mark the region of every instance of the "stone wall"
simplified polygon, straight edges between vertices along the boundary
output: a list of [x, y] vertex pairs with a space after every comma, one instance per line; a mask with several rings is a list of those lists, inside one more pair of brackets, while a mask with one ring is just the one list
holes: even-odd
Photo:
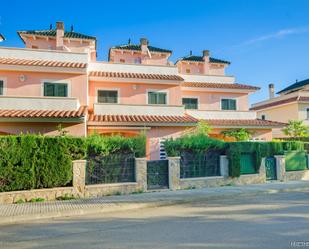
[[50, 201], [55, 200], [59, 197], [64, 197], [66, 196], [79, 198], [90, 197], [97, 197], [107, 195], [127, 194], [137, 192], [143, 192], [147, 191], [147, 163], [146, 158], [136, 158], [136, 170], [135, 174], [136, 182], [106, 184], [86, 185], [86, 172], [87, 160], [79, 160], [73, 161], [73, 187], [65, 187], [45, 189], [4, 192], [0, 193], [0, 203], [15, 203], [21, 201], [26, 202], [36, 198], [42, 198], [46, 201]]
[[8, 204], [15, 203], [20, 201], [25, 202], [32, 201], [30, 200], [38, 198], [42, 198], [46, 201], [50, 201], [54, 200], [59, 197], [70, 196], [74, 196], [74, 188], [72, 187], [62, 187], [58, 188], [44, 189], [26, 190], [22, 191], [0, 192], [0, 203], [3, 204]]

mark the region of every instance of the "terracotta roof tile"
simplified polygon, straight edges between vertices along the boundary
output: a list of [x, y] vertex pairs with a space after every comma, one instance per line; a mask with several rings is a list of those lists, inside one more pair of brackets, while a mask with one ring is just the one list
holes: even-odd
[[185, 82], [180, 85], [183, 87], [190, 87], [207, 88], [211, 88], [230, 89], [239, 89], [254, 90], [258, 90], [261, 88], [259, 87], [253, 86], [241, 84], [233, 83], [218, 83], [192, 82]]
[[26, 59], [6, 58], [0, 58], [0, 64], [11, 65], [31, 66], [50, 67], [55, 67], [74, 68], [82, 68], [82, 69], [87, 67], [87, 63], [70, 62], [52, 61], [40, 60]]
[[[298, 100], [298, 97], [296, 96], [291, 98], [290, 98], [282, 100], [281, 100], [274, 102], [262, 105], [256, 106], [249, 109], [251, 110], [258, 110], [271, 107], [280, 105], [290, 103]], [[303, 98], [306, 98], [308, 100], [306, 97], [301, 97], [304, 99], [301, 101], [307, 101]]]
[[88, 122], [93, 123], [91, 122], [98, 123], [175, 123], [179, 124], [188, 123], [194, 123], [198, 122], [198, 120], [188, 115], [182, 116], [170, 116], [148, 115], [98, 115], [90, 114], [88, 117]]
[[240, 119], [236, 120], [236, 119], [231, 120], [227, 119], [209, 119], [207, 120], [203, 120], [206, 122], [211, 126], [237, 126], [241, 127], [245, 126], [249, 127], [252, 126], [257, 127], [255, 126], [262, 127], [283, 127], [287, 124], [273, 121], [258, 119]]
[[91, 71], [88, 76], [99, 77], [118, 78], [131, 78], [144, 79], [163, 80], [169, 80], [182, 81], [185, 80], [181, 77], [177, 75], [173, 75], [155, 74], [135, 73], [127, 72], [128, 73], [122, 72], [113, 72], [95, 71]]
[[0, 118], [81, 118], [86, 116], [87, 111], [87, 107], [86, 106], [82, 106], [77, 110], [26, 110], [1, 110], [0, 108]]

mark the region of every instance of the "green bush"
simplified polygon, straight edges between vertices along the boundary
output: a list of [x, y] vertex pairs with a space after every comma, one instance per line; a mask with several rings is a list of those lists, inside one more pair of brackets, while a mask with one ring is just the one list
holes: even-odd
[[22, 135], [18, 136], [0, 136], [0, 192], [5, 191], [32, 189], [65, 186], [71, 183], [72, 179], [72, 160], [84, 158], [85, 153], [84, 145], [83, 139], [79, 138], [63, 137], [49, 137], [37, 135]]
[[115, 154], [119, 153], [124, 154], [129, 154], [133, 153], [137, 157], [146, 157], [146, 137], [143, 133], [138, 136], [134, 137], [129, 137], [129, 138], [118, 135], [110, 136], [102, 136], [98, 134], [94, 134], [89, 136], [85, 139], [86, 143], [87, 153], [87, 158], [92, 157], [96, 155], [106, 156], [111, 154]]
[[66, 136], [60, 136], [52, 137], [37, 135], [0, 136], [0, 192], [8, 191], [47, 188], [66, 186], [72, 183], [72, 160], [87, 158], [118, 153], [133, 153], [137, 157], [145, 157], [146, 153], [146, 137], [142, 133], [139, 137], [126, 138], [121, 136], [105, 136], [95, 135], [85, 138], [81, 138]]
[[210, 149], [224, 149], [225, 144], [222, 141], [208, 137], [207, 135], [199, 134], [195, 134], [193, 135], [186, 135], [175, 139], [171, 138], [166, 140], [164, 143], [165, 149], [167, 153], [167, 155], [171, 157], [174, 156], [180, 156], [182, 152], [187, 151], [195, 152], [197, 153], [201, 152], [205, 152]]

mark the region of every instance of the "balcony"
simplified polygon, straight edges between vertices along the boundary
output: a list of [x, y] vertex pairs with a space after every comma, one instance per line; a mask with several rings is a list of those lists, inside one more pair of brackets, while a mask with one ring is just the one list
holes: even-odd
[[88, 61], [88, 55], [85, 53], [77, 53], [61, 51], [53, 50], [34, 49], [20, 48], [1, 47], [0, 50], [0, 57], [7, 58], [25, 59], [32, 60], [38, 60], [55, 61], [66, 62], [87, 63]]
[[255, 119], [257, 118], [256, 112], [254, 111], [230, 111], [220, 110], [216, 111], [208, 110], [186, 110], [186, 113], [198, 119], [206, 119], [204, 120], [213, 119], [227, 119], [231, 120], [234, 119], [238, 120]]
[[77, 110], [80, 106], [79, 102], [77, 98], [57, 97], [28, 97], [8, 96], [0, 96], [0, 109], [5, 110], [73, 110]]
[[95, 103], [94, 106], [94, 114], [97, 115], [143, 115], [172, 116], [183, 116], [185, 112], [184, 106], [162, 105], [143, 105], [121, 104], [111, 104], [99, 103]]

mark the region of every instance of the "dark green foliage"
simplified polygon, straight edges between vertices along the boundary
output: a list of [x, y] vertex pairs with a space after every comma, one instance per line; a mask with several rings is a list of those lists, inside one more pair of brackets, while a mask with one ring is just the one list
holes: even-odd
[[184, 136], [174, 139], [173, 138], [169, 139], [164, 142], [165, 149], [169, 157], [175, 156], [179, 156], [185, 151], [190, 151], [194, 153], [204, 152], [210, 149], [218, 149], [216, 150], [224, 149], [225, 143], [219, 140], [211, 138], [206, 135], [200, 134], [196, 134], [192, 135], [188, 135]]
[[129, 138], [118, 136], [111, 136], [107, 137], [96, 135], [85, 138], [81, 138], [66, 136], [60, 136], [52, 137], [37, 135], [22, 135], [18, 136], [0, 136], [0, 192], [19, 190], [57, 187], [70, 185], [72, 181], [72, 160], [115, 154], [133, 153], [137, 157], [145, 157], [146, 151], [146, 139], [145, 135]]
[[87, 152], [88, 158], [99, 155], [106, 156], [113, 154], [133, 154], [137, 157], [146, 157], [146, 135], [142, 134], [138, 136], [129, 138], [118, 135], [110, 136], [102, 136], [98, 134], [94, 134], [86, 138], [86, 142]]

